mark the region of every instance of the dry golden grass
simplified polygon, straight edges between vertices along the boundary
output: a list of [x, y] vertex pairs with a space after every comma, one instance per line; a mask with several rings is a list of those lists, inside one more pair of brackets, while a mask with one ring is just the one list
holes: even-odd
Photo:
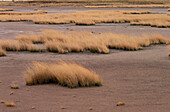
[[[49, 52], [65, 53], [72, 52], [81, 52], [89, 50], [90, 51], [96, 53], [94, 52], [101, 53], [109, 53], [109, 48], [113, 49], [132, 50], [139, 50], [144, 48], [142, 47], [147, 47], [151, 45], [152, 44], [169, 44], [170, 42], [170, 40], [158, 34], [148, 35], [144, 35], [140, 37], [134, 36], [127, 36], [122, 34], [106, 33], [98, 34], [94, 34], [90, 32], [81, 32], [61, 33], [61, 32], [54, 30], [46, 30], [42, 31], [42, 34], [37, 34], [25, 35], [19, 36], [18, 40], [21, 41], [25, 42], [25, 41], [37, 43], [45, 43], [46, 47]], [[33, 37], [30, 36], [33, 35]]]
[[[43, 52], [47, 51], [50, 52], [63, 53], [61, 54], [72, 52], [78, 52], [89, 51], [93, 53], [103, 53], [107, 54], [111, 51], [109, 49], [133, 50], [139, 50], [144, 48], [142, 47], [147, 47], [153, 44], [168, 44], [170, 43], [170, 39], [168, 39], [158, 34], [147, 35], [143, 35], [139, 37], [137, 36], [129, 36], [121, 34], [107, 33], [98, 34], [94, 34], [90, 32], [74, 32], [64, 33], [54, 30], [43, 30], [41, 34], [26, 34], [18, 35], [17, 40], [1, 39], [0, 40], [0, 56], [4, 56], [6, 55], [6, 51], [22, 51], [39, 52]], [[41, 43], [43, 45], [37, 45], [37, 43]], [[47, 48], [43, 48], [43, 47], [43, 46]]]
[[1, 103], [5, 103], [5, 101], [4, 100], [0, 100]]
[[0, 16], [0, 20], [1, 22], [16, 21], [31, 21], [35, 23], [36, 24], [65, 24], [74, 23], [77, 25], [94, 25], [97, 23], [130, 23], [133, 25], [137, 24], [144, 25], [146, 25], [142, 22], [149, 23], [148, 25], [155, 27], [162, 27], [160, 26], [166, 27], [170, 27], [170, 16], [167, 15], [169, 14], [153, 14], [149, 11], [132, 11], [114, 10], [90, 10], [86, 11], [78, 11], [74, 13], [66, 13], [68, 14], [63, 13], [49, 14], [43, 14], [25, 15], [4, 15]]
[[28, 15], [41, 14], [46, 14], [48, 12], [44, 10], [40, 10], [36, 12], [0, 12], [0, 15]]
[[10, 92], [10, 96], [11, 95], [15, 94], [12, 92], [14, 91]]
[[121, 4], [123, 5], [119, 4], [114, 4], [116, 5], [93, 5], [89, 6], [88, 4], [88, 6], [84, 6], [84, 7], [89, 8], [107, 8], [111, 7], [120, 8], [169, 8], [170, 6], [169, 4], [163, 4], [165, 5], [159, 4], [155, 4], [141, 5], [133, 5], [135, 4], [131, 5], [127, 4], [128, 5]]
[[32, 106], [32, 109], [36, 109], [35, 106]]
[[138, 25], [149, 26], [161, 28], [165, 28], [170, 27], [170, 22], [167, 21], [167, 22], [159, 20], [151, 21], [146, 21], [148, 20], [144, 21], [132, 22], [129, 23], [132, 25]]
[[126, 104], [123, 102], [118, 102], [116, 106], [122, 106]]
[[6, 51], [4, 50], [0, 47], [0, 58], [2, 56], [6, 56]]
[[0, 8], [0, 11], [13, 11], [13, 9], [6, 9]]
[[90, 106], [89, 110], [93, 110], [95, 108], [91, 107]]
[[133, 11], [123, 12], [123, 14], [150, 14], [152, 12], [147, 10], [146, 11], [140, 10], [142, 11]]
[[5, 102], [5, 105], [8, 107], [15, 107], [15, 103], [11, 102]]
[[[33, 42], [21, 42], [17, 40], [2, 39], [0, 39], [0, 46], [1, 48], [6, 50], [7, 51], [23, 51], [38, 52], [42, 52], [42, 49], [40, 47], [36, 47], [31, 43]], [[3, 49], [2, 52], [4, 51]]]
[[19, 86], [16, 84], [11, 84], [10, 87], [12, 89], [19, 89]]
[[33, 62], [31, 66], [28, 67], [26, 72], [25, 75], [26, 84], [29, 85], [41, 84], [52, 83], [56, 83], [60, 85], [69, 87], [70, 88], [80, 87], [93, 86], [100, 86], [102, 85], [101, 80], [98, 75], [94, 72], [83, 67], [74, 63], [63, 62], [63, 61], [56, 64], [51, 63]]
[[66, 107], [62, 106], [61, 105], [61, 109], [68, 109]]

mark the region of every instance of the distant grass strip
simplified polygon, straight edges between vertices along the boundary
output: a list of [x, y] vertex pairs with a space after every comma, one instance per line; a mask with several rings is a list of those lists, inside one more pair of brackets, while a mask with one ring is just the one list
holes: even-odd
[[145, 25], [147, 24], [149, 26], [161, 28], [166, 28], [170, 27], [170, 18], [169, 14], [152, 14], [150, 11], [146, 10], [133, 11], [117, 10], [89, 10], [87, 11], [78, 11], [74, 13], [47, 13], [42, 11], [36, 12], [1, 12], [0, 15], [0, 22], [12, 22], [27, 21], [31, 21], [36, 24], [68, 24], [73, 23], [76, 25], [93, 25], [101, 23], [129, 23], [132, 25]]
[[13, 9], [6, 9], [0, 8], [0, 11], [13, 11]]
[[44, 10], [40, 10], [36, 12], [0, 12], [0, 15], [28, 15], [41, 14], [46, 14], [48, 12]]
[[111, 7], [120, 8], [169, 8], [170, 6], [170, 4], [137, 4], [139, 5], [135, 4], [130, 5], [132, 4], [115, 4], [113, 5], [90, 5], [92, 6], [88, 5], [83, 7], [90, 8], [107, 8]]
[[32, 43], [28, 42], [20, 42], [17, 40], [4, 39], [0, 39], [0, 47], [5, 50], [8, 51], [35, 51], [40, 52], [43, 50], [41, 48], [35, 47]]
[[28, 85], [45, 84], [50, 83], [54, 83], [71, 88], [82, 87], [96, 86], [100, 86], [102, 85], [101, 80], [97, 74], [93, 71], [87, 69], [81, 66], [74, 63], [70, 63], [61, 61], [62, 62], [56, 63], [58, 64], [49, 63], [37, 62], [33, 62], [32, 65], [28, 66], [25, 75], [26, 84]]

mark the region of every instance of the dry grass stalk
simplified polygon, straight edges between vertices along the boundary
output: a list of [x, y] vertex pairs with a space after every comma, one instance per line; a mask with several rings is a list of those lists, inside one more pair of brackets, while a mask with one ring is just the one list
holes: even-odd
[[14, 91], [10, 92], [10, 96], [11, 95], [15, 94], [12, 92]]
[[2, 56], [6, 56], [6, 51], [4, 50], [0, 47], [0, 58]]
[[0, 15], [28, 15], [41, 14], [46, 14], [48, 12], [44, 10], [40, 10], [36, 12], [0, 12]]
[[12, 89], [19, 89], [19, 86], [16, 84], [11, 84], [10, 87]]
[[0, 8], [0, 11], [13, 11], [13, 9], [6, 9]]
[[11, 102], [7, 102], [4, 104], [8, 107], [15, 107], [15, 103]]
[[26, 84], [29, 85], [41, 84], [52, 83], [56, 83], [60, 85], [69, 87], [70, 88], [80, 87], [91, 86], [101, 86], [101, 80], [98, 75], [94, 72], [87, 69], [81, 66], [74, 63], [63, 62], [63, 61], [57, 64], [47, 63], [35, 62], [34, 61], [32, 65], [28, 67], [26, 72], [25, 75]]

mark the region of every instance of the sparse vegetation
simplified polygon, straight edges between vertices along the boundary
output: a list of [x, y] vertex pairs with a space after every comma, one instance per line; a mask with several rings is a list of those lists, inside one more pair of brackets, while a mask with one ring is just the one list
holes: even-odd
[[48, 12], [44, 10], [40, 10], [36, 12], [0, 12], [0, 15], [28, 15], [41, 14], [46, 14]]
[[10, 87], [12, 89], [19, 89], [19, 86], [16, 84], [11, 84]]
[[169, 23], [170, 17], [168, 14], [153, 14], [149, 11], [132, 11], [114, 10], [90, 10], [86, 11], [78, 11], [74, 13], [70, 13], [64, 14], [66, 13], [47, 14], [43, 14], [25, 15], [4, 15], [0, 16], [0, 21], [2, 22], [6, 22], [11, 21], [9, 22], [22, 21], [31, 21], [35, 23], [36, 24], [65, 24], [74, 23], [77, 25], [94, 25], [98, 23], [130, 23], [133, 25], [147, 25], [142, 23], [149, 23], [148, 26], [157, 27], [159, 28], [160, 26], [169, 27], [170, 27], [170, 21]]
[[29, 85], [43, 84], [50, 83], [56, 83], [60, 85], [69, 87], [70, 88], [80, 87], [93, 86], [100, 86], [102, 85], [101, 80], [98, 75], [94, 72], [83, 67], [74, 63], [63, 62], [63, 61], [56, 64], [51, 63], [33, 62], [33, 64], [27, 68], [25, 75], [26, 84]]

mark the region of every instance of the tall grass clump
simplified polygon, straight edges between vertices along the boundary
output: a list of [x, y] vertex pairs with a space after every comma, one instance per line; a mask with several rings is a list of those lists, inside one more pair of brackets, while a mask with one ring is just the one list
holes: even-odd
[[5, 56], [6, 56], [6, 51], [1, 48], [0, 49], [0, 57]]
[[61, 61], [62, 62], [56, 63], [58, 64], [49, 63], [37, 62], [33, 62], [32, 65], [28, 66], [25, 75], [25, 80], [27, 85], [45, 84], [50, 83], [54, 83], [71, 88], [80, 87], [96, 86], [100, 86], [102, 85], [100, 77], [93, 71], [87, 69], [80, 65], [74, 63], [70, 63]]

